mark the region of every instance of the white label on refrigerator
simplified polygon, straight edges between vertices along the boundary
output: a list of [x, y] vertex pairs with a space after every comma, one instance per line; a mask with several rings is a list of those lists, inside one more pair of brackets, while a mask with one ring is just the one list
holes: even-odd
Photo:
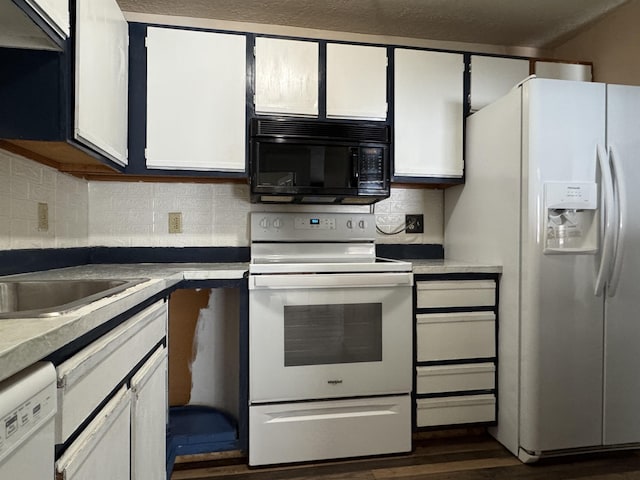
[[545, 192], [546, 208], [567, 209], [597, 209], [597, 184], [593, 182], [548, 182], [545, 185]]

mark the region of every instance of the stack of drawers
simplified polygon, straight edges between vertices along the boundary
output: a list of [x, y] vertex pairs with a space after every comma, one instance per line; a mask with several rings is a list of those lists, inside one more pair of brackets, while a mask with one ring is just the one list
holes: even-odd
[[494, 423], [496, 418], [496, 396], [497, 286], [498, 276], [493, 274], [416, 275], [416, 370], [415, 374], [416, 410], [416, 427], [428, 427]]

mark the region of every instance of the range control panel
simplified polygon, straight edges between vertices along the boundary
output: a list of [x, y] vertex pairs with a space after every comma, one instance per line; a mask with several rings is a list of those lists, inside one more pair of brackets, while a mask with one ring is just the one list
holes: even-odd
[[333, 213], [251, 212], [251, 241], [301, 241], [326, 242], [375, 241], [375, 214], [363, 213], [354, 214], [344, 213]]

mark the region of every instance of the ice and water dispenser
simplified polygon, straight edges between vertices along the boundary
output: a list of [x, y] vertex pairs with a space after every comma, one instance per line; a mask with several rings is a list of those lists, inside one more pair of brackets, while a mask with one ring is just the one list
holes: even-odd
[[590, 182], [549, 182], [545, 184], [544, 195], [545, 200], [544, 209], [544, 229], [545, 235], [544, 254], [571, 253], [575, 254], [584, 253], [596, 253], [598, 249], [598, 219], [597, 184]]

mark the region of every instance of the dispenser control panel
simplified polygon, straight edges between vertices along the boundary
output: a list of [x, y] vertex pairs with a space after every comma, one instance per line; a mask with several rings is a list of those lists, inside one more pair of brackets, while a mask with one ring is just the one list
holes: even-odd
[[545, 184], [546, 208], [577, 209], [597, 209], [597, 184], [592, 182], [569, 183], [561, 182], [551, 182]]

